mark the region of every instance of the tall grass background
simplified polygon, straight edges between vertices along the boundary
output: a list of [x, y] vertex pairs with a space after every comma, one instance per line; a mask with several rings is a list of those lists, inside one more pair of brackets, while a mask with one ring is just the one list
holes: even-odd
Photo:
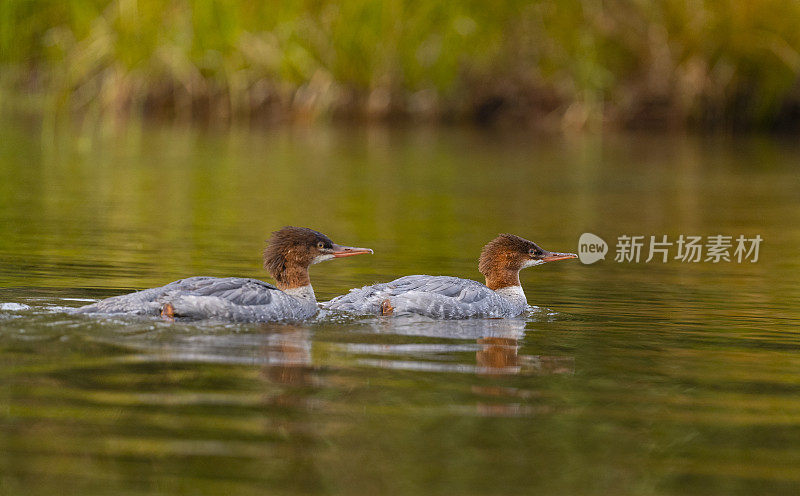
[[524, 122], [534, 125], [579, 128], [604, 125], [635, 126], [761, 127], [778, 128], [800, 121], [800, 0], [630, 0], [454, 1], [284, 0], [255, 2], [243, 0], [36, 0], [0, 0], [0, 95], [8, 105], [30, 105], [59, 113], [236, 121], [311, 121], [336, 118], [366, 120], [407, 119], [437, 121]]

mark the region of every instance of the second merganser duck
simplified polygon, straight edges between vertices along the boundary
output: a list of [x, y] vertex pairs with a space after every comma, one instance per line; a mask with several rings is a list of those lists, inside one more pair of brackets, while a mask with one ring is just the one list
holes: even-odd
[[393, 281], [355, 289], [322, 305], [326, 309], [350, 312], [360, 314], [385, 315], [416, 314], [438, 319], [495, 318], [511, 318], [521, 315], [529, 306], [519, 279], [519, 271], [524, 268], [558, 260], [577, 258], [576, 254], [548, 252], [529, 240], [510, 234], [501, 234], [484, 246], [479, 259], [479, 270], [485, 277], [486, 285], [475, 281], [446, 276], [415, 275], [402, 277]]
[[170, 320], [179, 317], [194, 319], [214, 319], [237, 322], [295, 321], [309, 318], [317, 314], [318, 308], [308, 271], [310, 265], [332, 259], [373, 253], [372, 249], [343, 246], [333, 243], [326, 235], [308, 228], [287, 226], [273, 233], [264, 252], [264, 266], [276, 281], [276, 286], [255, 279], [231, 277], [223, 278], [199, 276], [179, 280], [163, 286], [109, 298], [77, 309], [77, 313], [131, 314], [161, 316]]

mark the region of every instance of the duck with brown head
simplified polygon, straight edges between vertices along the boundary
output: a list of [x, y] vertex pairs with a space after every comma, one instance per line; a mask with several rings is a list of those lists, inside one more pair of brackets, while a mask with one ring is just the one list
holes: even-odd
[[501, 234], [484, 246], [479, 259], [479, 270], [485, 277], [486, 285], [475, 281], [446, 276], [415, 275], [402, 277], [391, 282], [362, 287], [322, 304], [323, 308], [361, 314], [395, 315], [406, 314], [416, 314], [438, 319], [493, 318], [512, 318], [524, 313], [528, 305], [519, 277], [519, 271], [525, 268], [553, 261], [577, 258], [575, 254], [550, 252], [523, 238], [509, 234]]
[[161, 287], [113, 297], [79, 308], [79, 313], [131, 314], [160, 316], [170, 318], [207, 319], [242, 322], [293, 321], [310, 318], [317, 313], [317, 305], [308, 270], [311, 265], [331, 259], [371, 253], [372, 249], [343, 246], [334, 243], [325, 235], [312, 229], [287, 226], [273, 233], [264, 252], [264, 266], [276, 281], [276, 287], [256, 279], [231, 277], [225, 278], [198, 276], [176, 281]]

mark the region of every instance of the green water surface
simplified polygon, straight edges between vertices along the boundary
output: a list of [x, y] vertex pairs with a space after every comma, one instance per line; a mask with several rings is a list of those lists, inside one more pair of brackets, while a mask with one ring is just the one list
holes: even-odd
[[[298, 494], [565, 495], [800, 494], [800, 146], [795, 140], [753, 137], [713, 138], [640, 134], [620, 136], [540, 137], [524, 133], [454, 129], [268, 129], [219, 131], [145, 125], [94, 131], [22, 121], [0, 124], [0, 494]], [[317, 228], [339, 243], [373, 248], [376, 254], [314, 265], [310, 275], [320, 301], [355, 287], [417, 272], [480, 279], [476, 259], [483, 244], [500, 232], [516, 233], [555, 251], [577, 251], [581, 233], [596, 233], [611, 244], [606, 259], [590, 266], [572, 260], [524, 270], [520, 277], [533, 309], [522, 319], [455, 322], [345, 317], [327, 314], [303, 324], [168, 323], [156, 320], [71, 315], [67, 310], [93, 300], [194, 275], [267, 277], [259, 256], [269, 232], [286, 224]], [[618, 235], [758, 235], [764, 238], [757, 263], [614, 262]]]

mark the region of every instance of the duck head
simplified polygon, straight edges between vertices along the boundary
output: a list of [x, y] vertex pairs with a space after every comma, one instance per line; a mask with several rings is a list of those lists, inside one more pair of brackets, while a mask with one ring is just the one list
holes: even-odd
[[553, 261], [577, 258], [577, 254], [552, 252], [546, 250], [529, 240], [510, 234], [501, 234], [484, 246], [479, 259], [479, 271], [485, 276], [487, 287], [494, 290], [511, 286], [521, 286], [519, 278], [519, 271], [524, 268], [539, 265]]
[[308, 269], [311, 265], [332, 259], [374, 253], [372, 249], [346, 246], [336, 244], [326, 235], [314, 230], [302, 227], [287, 226], [272, 233], [264, 253], [264, 267], [276, 281], [278, 289], [285, 290], [310, 285]]

